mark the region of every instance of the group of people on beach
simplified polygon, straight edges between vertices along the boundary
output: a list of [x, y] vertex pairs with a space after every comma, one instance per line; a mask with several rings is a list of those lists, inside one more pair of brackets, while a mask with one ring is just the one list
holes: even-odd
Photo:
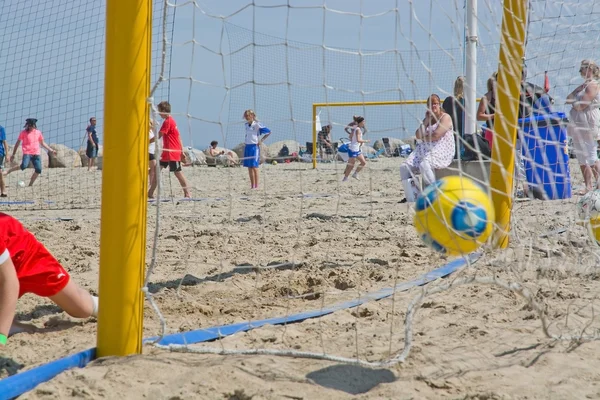
[[[15, 333], [37, 331], [34, 326], [17, 322], [14, 318], [17, 300], [27, 292], [49, 298], [70, 315], [77, 318], [85, 318], [98, 315], [98, 299], [72, 281], [68, 273], [50, 253], [17, 219], [0, 212], [0, 348], [7, 344], [8, 336]], [[415, 134], [418, 141], [415, 149], [400, 167], [400, 175], [406, 198], [402, 202], [415, 201], [414, 179], [417, 174], [421, 174], [426, 185], [435, 181], [435, 169], [448, 167], [456, 155], [455, 135], [462, 137], [462, 108], [464, 104], [463, 88], [464, 78], [460, 77], [455, 82], [454, 95], [442, 102], [436, 93], [428, 97], [425, 115]], [[582, 193], [597, 188], [600, 175], [600, 163], [597, 152], [600, 135], [600, 69], [592, 60], [582, 60], [579, 72], [585, 81], [567, 96], [567, 103], [572, 105], [568, 130], [573, 140], [575, 153], [583, 174], [586, 186]], [[163, 139], [160, 166], [173, 172], [179, 181], [186, 197], [192, 195], [181, 167], [184, 158], [182, 141], [168, 102], [162, 101], [157, 108], [163, 122], [156, 136], [151, 123], [149, 156], [150, 164], [148, 197], [152, 197], [156, 188], [156, 175], [151, 172], [156, 168], [155, 147], [156, 139]], [[245, 122], [245, 144], [243, 165], [248, 168], [251, 189], [257, 189], [259, 184], [260, 146], [271, 134], [271, 130], [257, 119], [254, 110], [246, 110], [243, 115]], [[10, 168], [0, 176], [26, 167], [33, 162], [34, 172], [30, 181], [30, 186], [41, 172], [40, 147], [55, 152], [45, 142], [34, 118], [28, 118], [10, 157], [10, 162], [14, 161], [17, 147], [23, 146], [23, 158], [21, 164]], [[366, 162], [360, 146], [370, 141], [364, 139], [365, 119], [361, 116], [355, 116], [345, 129], [349, 136], [349, 158], [342, 181], [347, 181], [351, 174], [357, 179]], [[488, 83], [488, 91], [482, 99], [476, 117], [493, 130], [497, 89], [495, 74]], [[534, 103], [542, 97], [545, 91], [539, 87], [526, 82], [524, 73], [522, 79], [520, 117], [530, 116]], [[91, 118], [88, 128], [88, 156], [97, 155], [98, 141], [95, 129], [95, 118]], [[0, 165], [4, 164], [8, 149], [4, 129], [0, 127]], [[0, 179], [3, 196], [4, 183]], [[325, 127], [330, 132], [331, 126]]]

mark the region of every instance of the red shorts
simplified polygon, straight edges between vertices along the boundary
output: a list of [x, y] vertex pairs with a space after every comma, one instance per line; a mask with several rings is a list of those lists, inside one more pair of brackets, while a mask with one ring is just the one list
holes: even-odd
[[17, 274], [20, 286], [19, 293], [19, 298], [26, 293], [32, 293], [44, 297], [50, 297], [55, 295], [65, 288], [71, 278], [68, 273], [43, 245], [36, 240], [28, 247], [27, 251], [20, 254], [11, 255], [14, 264], [18, 265], [17, 270]]

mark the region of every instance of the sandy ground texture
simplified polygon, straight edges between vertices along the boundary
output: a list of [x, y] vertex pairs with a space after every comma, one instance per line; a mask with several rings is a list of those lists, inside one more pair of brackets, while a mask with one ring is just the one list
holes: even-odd
[[[70, 370], [24, 395], [22, 399], [103, 398], [152, 399], [563, 399], [600, 398], [600, 345], [594, 339], [600, 327], [596, 318], [600, 252], [589, 239], [584, 228], [575, 224], [576, 198], [558, 201], [525, 201], [515, 203], [514, 228], [510, 247], [503, 251], [486, 249], [478, 262], [430, 285], [397, 292], [390, 298], [295, 324], [269, 326], [203, 345], [226, 350], [291, 350], [373, 361], [388, 360], [411, 343], [406, 362], [376, 369], [330, 361], [267, 355], [218, 355], [171, 352], [146, 345], [143, 356], [101, 359], [82, 369]], [[401, 159], [383, 159], [369, 164], [360, 179], [341, 184], [342, 164], [322, 164], [316, 171], [301, 163], [262, 166], [260, 190], [250, 190], [246, 169], [197, 167], [184, 170], [193, 187], [194, 201], [183, 201], [175, 177], [162, 173], [167, 201], [159, 203], [158, 261], [148, 287], [167, 322], [167, 334], [317, 310], [413, 279], [450, 261], [426, 248], [415, 235], [410, 208], [397, 202], [402, 198], [398, 169]], [[21, 171], [9, 176], [9, 201], [33, 201], [33, 204], [2, 204], [2, 208], [22, 220], [68, 269], [75, 281], [95, 293], [98, 286], [100, 173], [82, 169], [46, 170], [34, 188], [17, 188], [16, 182], [29, 176]], [[40, 333], [14, 335], [2, 355], [4, 365], [23, 364], [22, 370], [95, 346], [96, 320], [73, 320], [45, 299], [27, 295], [18, 302], [18, 319], [39, 326]], [[146, 302], [144, 337], [160, 334], [160, 319]], [[148, 263], [156, 230], [156, 203], [148, 204]], [[408, 306], [418, 296], [425, 296], [410, 322], [410, 337], [404, 334]], [[572, 165], [573, 176], [580, 185], [580, 172]]]

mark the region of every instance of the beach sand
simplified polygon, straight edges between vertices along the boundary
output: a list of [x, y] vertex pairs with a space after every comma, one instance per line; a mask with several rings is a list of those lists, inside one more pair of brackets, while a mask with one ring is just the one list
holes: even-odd
[[[181, 201], [182, 193], [174, 177], [163, 172], [164, 194], [170, 200], [160, 203], [157, 264], [148, 286], [166, 321], [169, 334], [320, 309], [411, 280], [452, 260], [428, 249], [419, 240], [412, 225], [412, 211], [403, 203], [398, 170], [401, 159], [383, 159], [370, 163], [359, 181], [340, 183], [343, 164], [320, 164], [317, 170], [300, 163], [262, 166], [260, 190], [250, 191], [246, 168], [185, 168], [196, 201]], [[471, 282], [426, 297], [412, 320], [412, 347], [406, 362], [385, 368], [369, 368], [329, 361], [268, 355], [211, 355], [174, 353], [147, 345], [140, 356], [99, 359], [82, 368], [68, 371], [24, 395], [22, 399], [101, 398], [156, 399], [535, 399], [600, 398], [600, 345], [594, 341], [548, 338], [543, 332], [540, 314], [516, 292], [492, 285]], [[598, 252], [582, 227], [574, 224], [577, 197], [567, 200], [544, 202], [536, 200], [515, 203], [511, 246], [504, 251], [487, 249], [477, 262], [442, 280], [394, 294], [389, 298], [300, 323], [276, 326], [271, 325], [206, 344], [227, 350], [254, 349], [296, 350], [373, 361], [387, 360], [405, 348], [405, 316], [410, 302], [425, 291], [478, 276], [520, 284], [544, 310], [550, 335], [595, 335], [600, 326], [595, 317], [599, 289]], [[3, 210], [22, 220], [66, 267], [76, 282], [97, 294], [98, 285], [101, 172], [78, 169], [47, 169], [34, 188], [17, 188], [16, 181], [28, 177], [28, 171], [9, 175], [9, 201], [35, 201], [31, 204], [3, 205]], [[45, 299], [27, 295], [18, 302], [18, 318], [41, 328], [39, 333], [13, 335], [1, 356], [24, 365], [23, 370], [96, 346], [96, 319], [78, 320], [69, 317]], [[160, 335], [160, 320], [146, 301], [143, 337]], [[148, 204], [147, 260], [149, 264], [156, 227], [156, 204]], [[576, 165], [570, 166], [577, 185], [582, 180]]]

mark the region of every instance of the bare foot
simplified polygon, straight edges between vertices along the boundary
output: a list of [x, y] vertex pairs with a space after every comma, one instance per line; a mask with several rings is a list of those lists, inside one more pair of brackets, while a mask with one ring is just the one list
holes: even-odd
[[34, 325], [21, 322], [17, 321], [13, 321], [9, 331], [9, 336], [20, 333], [34, 333], [39, 331], [39, 328], [38, 328]]
[[184, 190], [184, 198], [190, 198], [192, 197], [190, 191], [188, 190]]

